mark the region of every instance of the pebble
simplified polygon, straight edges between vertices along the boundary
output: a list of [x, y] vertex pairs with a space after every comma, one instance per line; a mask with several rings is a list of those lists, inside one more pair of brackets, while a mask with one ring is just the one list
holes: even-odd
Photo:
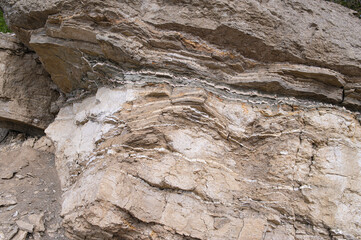
[[22, 179], [26, 178], [23, 176], [24, 175], [16, 174], [16, 177], [21, 180]]
[[5, 171], [0, 173], [0, 178], [5, 180], [9, 180], [9, 179], [13, 178], [14, 174], [14, 172], [12, 171]]

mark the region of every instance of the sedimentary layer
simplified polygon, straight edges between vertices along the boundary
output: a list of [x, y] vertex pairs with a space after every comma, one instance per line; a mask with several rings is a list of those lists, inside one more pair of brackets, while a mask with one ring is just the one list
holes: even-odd
[[63, 191], [62, 208], [63, 225], [70, 239], [261, 239], [271, 240], [288, 239], [301, 240], [361, 239], [360, 214], [361, 120], [361, 28], [360, 21], [350, 10], [323, 0], [307, 1], [293, 0], [255, 1], [212, 0], [208, 1], [124, 1], [22, 0], [18, 1], [0, 0], [0, 6], [4, 11], [11, 28], [32, 56], [37, 56], [65, 97], [48, 106], [62, 106], [54, 121], [44, 121], [41, 126], [55, 145], [55, 160]]

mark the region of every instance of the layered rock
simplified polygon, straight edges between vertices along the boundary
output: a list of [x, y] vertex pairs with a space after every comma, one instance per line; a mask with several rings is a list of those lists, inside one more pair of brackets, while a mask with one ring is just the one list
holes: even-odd
[[0, 126], [24, 132], [33, 133], [37, 134], [42, 132], [54, 118], [54, 114], [60, 109], [56, 109], [56, 101], [59, 96], [56, 86], [52, 83], [49, 75], [44, 69], [35, 53], [31, 52], [18, 41], [14, 35], [8, 34], [0, 34]]
[[15, 2], [2, 0], [2, 9], [8, 10], [9, 23], [13, 30], [18, 33], [22, 40], [38, 53], [46, 69], [61, 89], [68, 92], [81, 88], [87, 91], [95, 91], [99, 85], [121, 82], [123, 73], [140, 69], [157, 73], [169, 74], [173, 77], [183, 77], [201, 79], [219, 85], [231, 85], [238, 88], [254, 89], [259, 92], [312, 99], [341, 104], [354, 109], [360, 108], [360, 79], [361, 71], [360, 30], [359, 18], [352, 16], [351, 10], [322, 0], [307, 2], [294, 0], [284, 1], [231, 1], [227, 0], [201, 1], [134, 1], [128, 2], [111, 0], [105, 1], [94, 0], [85, 2], [56, 0], [44, 2], [36, 0]]
[[361, 239], [359, 202], [360, 204], [361, 131], [359, 110], [361, 106], [361, 32], [360, 20], [352, 15], [351, 11], [335, 4], [319, 0], [308, 2], [295, 0], [247, 1], [214, 0], [208, 1], [107, 1], [22, 0], [18, 1], [0, 0], [0, 6], [5, 10], [10, 26], [24, 44], [36, 52], [52, 79], [68, 97], [67, 105], [61, 109], [56, 119], [45, 131], [56, 145], [56, 164], [64, 193], [62, 209], [63, 223], [70, 239], [342, 239]]
[[353, 113], [334, 107], [307, 105], [301, 106], [279, 102], [249, 101], [227, 97], [217, 92], [212, 92], [199, 87], [173, 86], [166, 84], [155, 86], [145, 84], [137, 87], [133, 85], [113, 89], [101, 87], [96, 95], [62, 109], [56, 120], [45, 132], [57, 145], [57, 162], [62, 184], [65, 190], [62, 211], [65, 226], [70, 236], [89, 239], [309, 239], [357, 239], [361, 237], [359, 204], [361, 191], [359, 187], [361, 164], [361, 127]]

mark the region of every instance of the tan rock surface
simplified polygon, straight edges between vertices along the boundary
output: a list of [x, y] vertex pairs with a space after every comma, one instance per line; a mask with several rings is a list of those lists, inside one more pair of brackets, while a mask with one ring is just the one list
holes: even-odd
[[[308, 1], [294, 0], [245, 0], [176, 1], [60, 0], [0, 0], [0, 4], [11, 27], [21, 41], [36, 53], [58, 87], [67, 94], [67, 101], [46, 131], [47, 137], [25, 143], [35, 151], [53, 151], [52, 142], [55, 146], [55, 161], [63, 192], [61, 213], [64, 227], [70, 239], [194, 239], [330, 240], [361, 239], [361, 186], [361, 127], [360, 123], [361, 95], [361, 21], [346, 8], [323, 0]], [[52, 112], [51, 99], [43, 109]], [[14, 46], [8, 41], [1, 43], [8, 49]], [[20, 122], [33, 124], [23, 117]]]
[[57, 165], [64, 191], [62, 210], [65, 225], [70, 237], [116, 239], [120, 237], [132, 239], [147, 239], [154, 235], [167, 239], [176, 239], [187, 237], [197, 239], [312, 239], [327, 239], [338, 234], [348, 239], [357, 239], [361, 237], [359, 212], [360, 192], [361, 127], [354, 114], [336, 107], [307, 105], [303, 106], [279, 102], [274, 104], [226, 98], [198, 87], [173, 87], [167, 84], [159, 86], [139, 86], [129, 85], [119, 88], [100, 88], [95, 96], [70, 105], [62, 109], [54, 123], [45, 132], [56, 144]]
[[39, 133], [48, 126], [48, 125], [54, 118], [54, 112], [51, 112], [51, 104], [56, 101], [59, 95], [52, 83], [49, 75], [44, 69], [40, 63], [36, 54], [26, 49], [16, 38], [13, 34], [1, 34], [0, 35], [0, 126], [2, 127], [30, 133]]
[[318, 100], [325, 102], [338, 103], [354, 109], [361, 107], [361, 68], [360, 21], [350, 10], [336, 4], [321, 0], [310, 1], [288, 0], [259, 1], [255, 0], [239, 1], [222, 0], [200, 1], [122, 1], [108, 0], [74, 1], [54, 0], [45, 2], [37, 0], [18, 1], [2, 0], [0, 5], [7, 13], [9, 24], [22, 40], [37, 52], [53, 80], [63, 91], [70, 92], [79, 88], [85, 90], [94, 92], [100, 85], [119, 84], [124, 82], [123, 75], [129, 72], [142, 70], [156, 75], [163, 74], [171, 78], [184, 77], [195, 80], [200, 79], [219, 85], [230, 85], [234, 88], [245, 90], [256, 90], [254, 94], [264, 93]]

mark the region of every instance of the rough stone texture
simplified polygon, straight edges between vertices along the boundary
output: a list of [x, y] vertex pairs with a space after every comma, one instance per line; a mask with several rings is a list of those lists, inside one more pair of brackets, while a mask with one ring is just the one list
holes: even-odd
[[[22, 42], [38, 54], [42, 63], [60, 89], [67, 93], [68, 101], [45, 132], [55, 145], [56, 164], [63, 191], [62, 207], [63, 225], [70, 239], [163, 239], [322, 240], [361, 239], [361, 186], [361, 130], [359, 113], [361, 104], [361, 24], [349, 9], [321, 0], [310, 1], [290, 0], [258, 0], [132, 1], [98, 0], [80, 1], [0, 0], [0, 7], [4, 9], [10, 25]], [[37, 144], [39, 148], [50, 149], [51, 143], [45, 138]]]
[[21, 230], [14, 236], [15, 237], [11, 239], [13, 240], [26, 240], [28, 233], [28, 232]]
[[61, 208], [61, 191], [60, 184], [55, 166], [54, 158], [54, 154], [49, 152], [45, 147], [38, 148], [38, 142], [44, 142], [45, 137], [39, 138], [27, 136], [26, 134], [10, 131], [6, 139], [0, 143], [0, 240], [7, 240], [25, 239], [32, 240], [67, 240], [62, 231], [60, 214]]
[[361, 177], [361, 127], [354, 114], [336, 107], [308, 106], [298, 106], [279, 102], [274, 104], [230, 99], [199, 87], [171, 86], [167, 84], [152, 86], [137, 86], [131, 85], [119, 88], [100, 88], [95, 96], [70, 105], [62, 109], [54, 122], [47, 128], [46, 133], [56, 144], [57, 166], [64, 191], [62, 210], [65, 226], [71, 236], [89, 239], [148, 239], [156, 235], [161, 239], [180, 239], [188, 237], [192, 239], [328, 239], [339, 236], [349, 239], [361, 239], [360, 225]]
[[49, 74], [46, 73], [37, 56], [34, 52], [29, 52], [16, 38], [14, 34], [4, 34], [0, 33], [0, 126], [24, 132], [35, 133], [39, 133], [48, 126], [48, 125], [54, 118], [55, 111], [51, 112], [51, 104], [56, 101], [59, 95], [52, 83]]
[[0, 128], [0, 143], [5, 139], [8, 134], [9, 130], [5, 128]]
[[34, 225], [30, 223], [20, 220], [19, 220], [17, 221], [16, 222], [17, 226], [18, 224], [19, 229], [27, 232], [32, 233], [34, 229]]
[[1, 0], [0, 4], [7, 14], [10, 26], [22, 40], [38, 53], [46, 69], [61, 89], [67, 92], [77, 89], [96, 90], [99, 85], [123, 82], [123, 72], [144, 70], [157, 74], [165, 74], [172, 78], [181, 77], [200, 79], [219, 85], [230, 85], [236, 88], [257, 90], [259, 92], [312, 99], [333, 103], [340, 103], [351, 108], [360, 108], [361, 104], [361, 34], [360, 20], [352, 14], [351, 10], [323, 0], [309, 1], [290, 0], [284, 1], [279, 0], [265, 1], [250, 0], [244, 1], [217, 0], [205, 1], [158, 1], [154, 0], [140, 1], [90, 0], [92, 1], [54, 0], [50, 1], [28, 0], [17, 1]]

